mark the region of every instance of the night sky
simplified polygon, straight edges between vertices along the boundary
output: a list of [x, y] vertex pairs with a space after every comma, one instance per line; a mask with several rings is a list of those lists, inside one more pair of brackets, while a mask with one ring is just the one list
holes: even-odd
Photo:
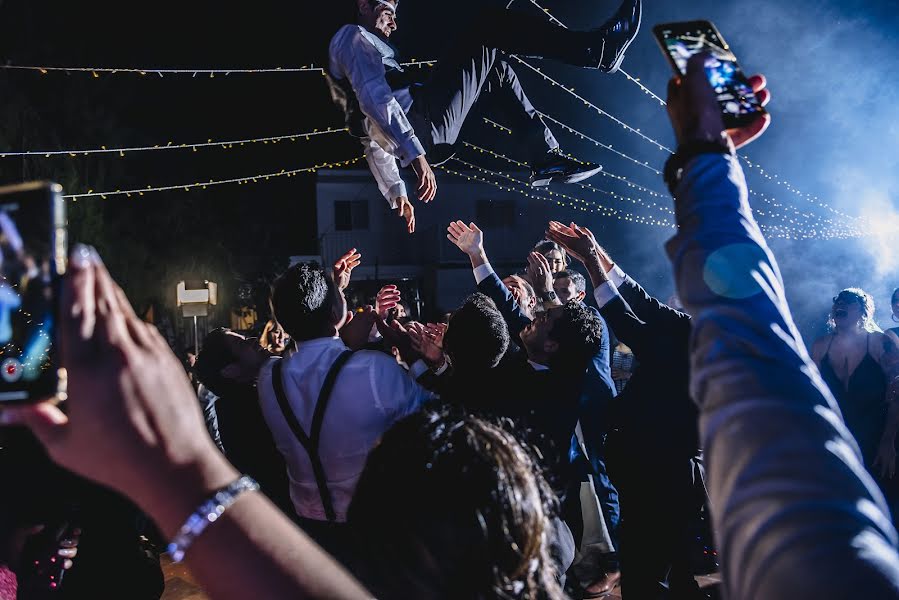
[[[656, 23], [704, 18], [715, 22], [748, 72], [765, 72], [773, 95], [774, 125], [764, 138], [747, 149], [746, 156], [842, 213], [875, 215], [879, 223], [897, 223], [894, 198], [899, 187], [899, 107], [895, 74], [899, 65], [899, 16], [895, 1], [757, 0], [750, 2], [645, 0], [644, 27], [622, 66], [658, 94], [663, 92], [671, 72], [650, 33]], [[0, 70], [0, 90], [7, 101], [0, 115], [0, 150], [60, 149], [185, 143], [280, 135], [343, 125], [319, 74], [268, 74], [219, 76], [48, 74]], [[185, 68], [293, 67], [322, 61], [330, 35], [354, 13], [354, 2], [292, 3], [261, 1], [224, 6], [213, 2], [49, 2], [34, 0], [1, 0], [0, 5], [0, 62], [17, 65]], [[144, 301], [164, 293], [170, 279], [213, 274], [228, 287], [274, 269], [285, 255], [317, 253], [314, 232], [314, 176], [303, 176], [248, 185], [81, 201], [72, 210], [75, 236], [96, 244], [131, 295]], [[336, 134], [305, 142], [160, 152], [108, 157], [0, 159], [0, 183], [45, 177], [61, 180], [69, 193], [176, 184], [273, 172], [359, 156], [358, 143]], [[899, 258], [889, 251], [895, 231], [858, 241], [773, 241], [802, 331], [815, 333], [837, 289], [860, 284], [876, 296], [881, 324], [888, 324], [888, 293], [899, 284]], [[606, 76], [545, 61], [546, 71], [623, 121], [665, 145], [674, 146], [664, 109], [621, 75]], [[660, 170], [665, 153], [522, 69], [517, 70], [537, 108]], [[474, 15], [479, 4], [402, 1], [395, 40], [407, 59], [435, 58]], [[674, 290], [662, 247], [672, 230], [598, 219], [589, 223], [620, 262], [661, 297]], [[558, 132], [563, 148], [659, 193], [665, 190], [658, 176], [595, 146]], [[546, 0], [543, 4], [572, 28], [598, 26], [618, 3], [613, 1]], [[839, 222], [845, 218], [805, 201], [749, 169], [750, 186], [783, 204]], [[494, 129], [473, 122], [462, 137], [516, 155]], [[517, 0], [512, 8], [540, 14], [528, 0]], [[498, 169], [504, 165], [479, 158], [483, 166]], [[629, 187], [609, 187], [623, 194], [635, 194]], [[564, 192], [584, 196], [585, 191], [575, 188]]]

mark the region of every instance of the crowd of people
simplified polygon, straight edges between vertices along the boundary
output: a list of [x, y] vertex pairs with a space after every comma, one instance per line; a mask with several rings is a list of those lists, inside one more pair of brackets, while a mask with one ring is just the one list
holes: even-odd
[[[700, 55], [669, 85], [669, 113], [679, 146], [665, 170], [679, 228], [667, 246], [682, 308], [652, 297], [584, 225], [551, 221], [516, 273], [498, 274], [489, 261], [490, 238], [475, 223], [449, 222], [446, 236], [472, 263], [472, 293], [444, 321], [419, 322], [395, 285], [384, 286], [370, 304], [348, 307], [345, 292], [363, 256], [352, 248], [329, 269], [310, 261], [291, 266], [271, 287], [272, 318], [257, 339], [222, 328], [209, 334], [185, 371], [158, 330], [138, 317], [92, 247], [76, 247], [63, 286], [60, 353], [68, 375], [68, 401], [1, 409], [0, 424], [26, 427], [68, 475], [101, 485], [96, 502], [53, 534], [46, 547], [57, 570], [40, 562], [39, 578], [27, 581], [36, 598], [58, 584], [65, 567], [73, 567], [58, 592], [106, 597], [160, 597], [158, 553], [145, 552], [138, 567], [78, 581], [77, 572], [95, 551], [123, 565], [130, 535], [185, 561], [210, 598], [344, 598], [549, 599], [602, 597], [618, 586], [628, 600], [719, 598], [899, 598], [899, 537], [891, 519], [897, 506], [896, 439], [899, 428], [899, 327], [883, 332], [874, 324], [872, 297], [857, 288], [844, 289], [833, 300], [831, 332], [807, 349], [794, 324], [777, 264], [750, 210], [748, 191], [735, 150], [765, 132], [768, 115], [741, 129], [726, 131]], [[38, 519], [21, 505], [2, 520], [1, 560], [24, 573], [30, 568]], [[97, 508], [115, 504], [123, 526], [94, 535]], [[701, 589], [695, 575], [719, 570], [721, 586]], [[405, 196], [389, 185], [381, 190], [407, 218]], [[770, 99], [762, 76], [750, 80], [763, 104]], [[605, 71], [618, 67], [615, 57], [593, 57]], [[894, 318], [899, 319], [899, 289], [891, 299]], [[23, 479], [24, 466], [4, 466]]]

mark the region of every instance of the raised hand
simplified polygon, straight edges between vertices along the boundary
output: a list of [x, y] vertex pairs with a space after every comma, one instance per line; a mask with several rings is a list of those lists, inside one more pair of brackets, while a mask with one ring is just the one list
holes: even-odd
[[[668, 85], [668, 111], [679, 145], [691, 142], [715, 142], [722, 141], [724, 133], [737, 150], [757, 138], [770, 126], [771, 116], [766, 113], [744, 127], [725, 131], [720, 107], [705, 72], [706, 61], [715, 59], [707, 53], [702, 53], [692, 57], [688, 62], [686, 76], [673, 78]], [[749, 81], [762, 106], [768, 105], [771, 96], [766, 88], [766, 78], [761, 75], [754, 75]]]
[[527, 256], [528, 264], [527, 271], [529, 279], [538, 295], [541, 297], [549, 291], [553, 289], [553, 275], [548, 261], [545, 256], [536, 252], [532, 252]]
[[368, 343], [372, 328], [375, 324], [377, 317], [373, 307], [366, 305], [355, 313], [350, 313], [354, 316], [340, 328], [339, 334], [346, 346], [352, 350], [360, 350]]
[[155, 327], [141, 321], [92, 248], [75, 249], [62, 289], [60, 325], [60, 359], [68, 374], [68, 401], [66, 414], [51, 402], [0, 410], [0, 424], [25, 424], [37, 435], [54, 461], [79, 474], [129, 495], [157, 517], [180, 513], [179, 520], [193, 508], [178, 505], [170, 496], [181, 484], [190, 490], [195, 475], [211, 490], [224, 485], [236, 477], [233, 468], [222, 460], [206, 431], [195, 394], [179, 362]]
[[397, 321], [392, 321], [389, 325], [384, 319], [377, 319], [376, 323], [378, 330], [390, 346], [397, 348], [401, 358], [407, 365], [411, 365], [417, 360], [423, 358], [422, 355], [413, 348], [410, 336], [408, 330], [401, 324]]
[[386, 320], [388, 315], [389, 310], [397, 306], [401, 299], [401, 294], [396, 285], [389, 284], [381, 288], [376, 297], [375, 312], [379, 318]]
[[447, 230], [448, 231], [447, 238], [472, 259], [479, 256], [485, 256], [483, 244], [483, 233], [474, 222], [467, 225], [461, 221], [456, 221], [449, 224]]
[[409, 335], [413, 350], [421, 354], [427, 364], [432, 367], [438, 367], [444, 363], [444, 356], [442, 347], [437, 344], [434, 338], [429, 335], [426, 327], [420, 323], [410, 323], [408, 329]]
[[350, 282], [352, 270], [361, 263], [361, 254], [357, 252], [354, 247], [348, 251], [336, 261], [333, 268], [334, 274], [334, 280], [341, 291], [346, 289]]
[[580, 227], [574, 223], [567, 226], [557, 221], [550, 221], [546, 234], [549, 239], [559, 244], [565, 248], [567, 252], [582, 262], [585, 262], [586, 257], [593, 253], [599, 253], [599, 246], [590, 230], [585, 228]]
[[439, 348], [443, 349], [443, 341], [447, 328], [447, 324], [443, 323], [430, 323], [425, 326], [426, 334], [430, 337]]

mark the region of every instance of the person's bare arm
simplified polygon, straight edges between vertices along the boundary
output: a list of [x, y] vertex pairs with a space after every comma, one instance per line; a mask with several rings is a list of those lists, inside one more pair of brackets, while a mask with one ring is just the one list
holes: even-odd
[[886, 400], [888, 407], [887, 418], [878, 448], [878, 452], [873, 465], [875, 469], [879, 467], [882, 476], [888, 478], [894, 477], [896, 469], [896, 461], [897, 457], [895, 448], [896, 436], [899, 431], [899, 347], [894, 343], [893, 339], [884, 334], [874, 333], [877, 338], [874, 343], [878, 346], [878, 361], [888, 381]]
[[[60, 323], [61, 359], [68, 372], [68, 405], [66, 414], [50, 402], [0, 411], [0, 424], [21, 424], [30, 427], [56, 462], [75, 472], [124, 493], [144, 509], [170, 538], [214, 491], [234, 481], [240, 475], [215, 448], [205, 430], [196, 397], [177, 360], [156, 328], [139, 320], [119, 287], [114, 283], [94, 250], [78, 249], [72, 259], [64, 287]], [[246, 492], [215, 522], [210, 524], [187, 551], [187, 564], [212, 599], [279, 598], [371, 598], [370, 594], [259, 493]]]

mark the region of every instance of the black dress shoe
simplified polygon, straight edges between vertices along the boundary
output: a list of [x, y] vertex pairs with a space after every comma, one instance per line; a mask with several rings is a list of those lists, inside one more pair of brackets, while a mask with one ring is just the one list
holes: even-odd
[[624, 0], [615, 14], [598, 29], [587, 34], [593, 41], [588, 50], [589, 57], [587, 63], [587, 67], [599, 69], [608, 73], [613, 73], [618, 70], [624, 57], [625, 52], [636, 37], [639, 31], [642, 17], [642, 0]]
[[544, 187], [553, 182], [560, 183], [576, 183], [584, 180], [596, 174], [602, 170], [602, 165], [577, 161], [564, 155], [557, 149], [547, 153], [544, 158], [533, 164], [530, 179], [531, 187]]

